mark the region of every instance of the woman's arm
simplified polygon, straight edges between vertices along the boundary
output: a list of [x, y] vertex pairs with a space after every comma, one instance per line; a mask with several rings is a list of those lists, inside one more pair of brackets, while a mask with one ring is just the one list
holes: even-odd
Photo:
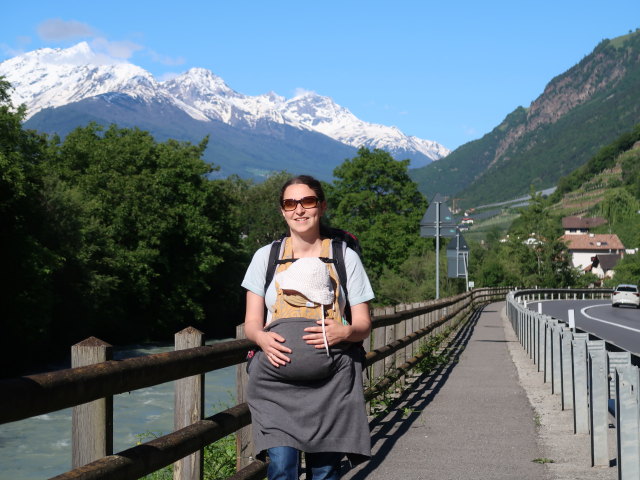
[[246, 302], [246, 310], [244, 328], [246, 338], [256, 343], [263, 351], [271, 363], [275, 366], [283, 365], [288, 362], [290, 362], [290, 358], [284, 354], [291, 353], [291, 349], [281, 344], [286, 340], [281, 336], [274, 332], [265, 332], [263, 328], [265, 320], [264, 317], [264, 298], [250, 291], [247, 291]]

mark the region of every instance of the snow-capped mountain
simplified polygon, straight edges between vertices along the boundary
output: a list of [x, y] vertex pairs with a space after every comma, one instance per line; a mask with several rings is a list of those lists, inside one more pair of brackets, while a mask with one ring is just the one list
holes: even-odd
[[412, 158], [412, 166], [420, 166], [446, 156], [450, 151], [436, 142], [405, 135], [398, 128], [364, 122], [329, 98], [310, 92], [288, 99], [271, 92], [263, 95], [247, 96], [233, 90], [222, 79], [206, 69], [194, 68], [168, 81], [159, 82], [147, 71], [133, 64], [115, 61], [93, 52], [87, 43], [83, 42], [67, 49], [40, 49], [0, 62], [0, 76], [4, 76], [14, 89], [11, 93], [13, 103], [27, 105], [27, 119], [40, 118], [62, 108], [86, 111], [87, 101], [93, 100], [91, 110], [96, 108], [95, 101], [100, 101], [103, 111], [108, 103], [128, 101], [137, 103], [139, 109], [144, 105], [147, 110], [163, 106], [165, 114], [181, 111], [196, 122], [220, 122], [236, 129], [284, 138], [293, 134], [291, 129], [313, 133], [318, 142], [318, 133], [346, 146], [358, 148], [362, 146], [387, 150], [398, 158]]

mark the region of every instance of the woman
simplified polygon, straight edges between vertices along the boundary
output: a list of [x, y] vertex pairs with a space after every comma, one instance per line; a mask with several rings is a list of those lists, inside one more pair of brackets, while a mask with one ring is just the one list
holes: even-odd
[[351, 324], [345, 320], [345, 298], [333, 265], [318, 258], [330, 257], [330, 240], [321, 236], [321, 219], [327, 207], [325, 197], [320, 182], [309, 176], [301, 175], [286, 182], [280, 193], [281, 212], [289, 228], [290, 236], [285, 239], [275, 277], [266, 290], [264, 285], [270, 249], [269, 244], [256, 252], [241, 285], [247, 289], [245, 325], [245, 336], [256, 343], [260, 348], [249, 364], [248, 402], [251, 412], [256, 453], [267, 452], [270, 459], [268, 470], [268, 480], [290, 480], [299, 478], [299, 451], [304, 451], [308, 480], [338, 480], [340, 463], [345, 454], [355, 464], [370, 457], [370, 438], [362, 388], [362, 357], [359, 343], [370, 335], [371, 323], [368, 303], [374, 296], [367, 275], [357, 254], [348, 247], [344, 253], [347, 272], [347, 289], [351, 312]]

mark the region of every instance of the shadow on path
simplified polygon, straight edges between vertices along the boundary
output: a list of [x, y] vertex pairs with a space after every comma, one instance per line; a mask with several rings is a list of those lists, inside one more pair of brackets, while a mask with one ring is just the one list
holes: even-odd
[[403, 393], [389, 406], [390, 413], [373, 419], [370, 423], [372, 434], [371, 440], [374, 453], [372, 459], [363, 467], [354, 469], [344, 477], [353, 480], [363, 480], [380, 465], [395, 445], [399, 438], [408, 431], [419, 418], [422, 411], [431, 403], [445, 383], [458, 362], [459, 358], [470, 339], [480, 316], [484, 311], [484, 307], [480, 307], [474, 312], [466, 323], [457, 333], [447, 348], [449, 353], [447, 363], [439, 366], [429, 372], [416, 377]]

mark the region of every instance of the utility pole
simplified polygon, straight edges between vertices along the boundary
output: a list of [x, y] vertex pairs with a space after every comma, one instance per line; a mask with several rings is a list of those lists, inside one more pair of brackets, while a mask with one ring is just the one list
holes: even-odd
[[440, 237], [451, 238], [455, 237], [457, 229], [451, 212], [440, 195], [436, 194], [430, 203], [428, 208], [420, 223], [420, 235], [423, 237], [435, 237], [436, 259], [435, 274], [436, 290], [435, 295], [436, 299], [440, 299], [440, 287], [439, 283], [440, 271]]

